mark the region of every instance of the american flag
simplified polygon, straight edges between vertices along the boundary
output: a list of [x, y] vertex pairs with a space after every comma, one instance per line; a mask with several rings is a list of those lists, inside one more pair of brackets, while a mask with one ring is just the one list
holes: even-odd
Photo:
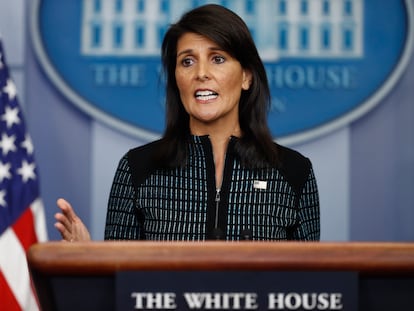
[[39, 195], [39, 182], [37, 170], [34, 158], [34, 150], [31, 138], [27, 132], [22, 112], [18, 102], [15, 85], [10, 77], [5, 58], [3, 47], [0, 40], [0, 310], [39, 310], [37, 301], [31, 281], [26, 256], [27, 249], [34, 243], [46, 241], [47, 237], [43, 203]]

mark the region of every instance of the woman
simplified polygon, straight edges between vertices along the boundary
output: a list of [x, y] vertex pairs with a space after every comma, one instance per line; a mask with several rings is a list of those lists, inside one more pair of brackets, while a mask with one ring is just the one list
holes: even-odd
[[[165, 133], [161, 139], [129, 151], [120, 161], [114, 179], [109, 199], [105, 232], [105, 240], [130, 240], [139, 239], [162, 240], [199, 240], [214, 239], [237, 240], [241, 239], [264, 240], [318, 240], [320, 235], [319, 199], [316, 182], [310, 161], [297, 152], [274, 143], [267, 125], [267, 112], [270, 105], [270, 94], [265, 71], [252, 38], [245, 23], [233, 12], [221, 6], [210, 4], [190, 11], [168, 29], [162, 45], [162, 59], [166, 75], [166, 101], [167, 112]], [[65, 240], [90, 240], [87, 229], [73, 211], [69, 203], [60, 198], [58, 205], [63, 212], [56, 215], [57, 222], [56, 226]]]

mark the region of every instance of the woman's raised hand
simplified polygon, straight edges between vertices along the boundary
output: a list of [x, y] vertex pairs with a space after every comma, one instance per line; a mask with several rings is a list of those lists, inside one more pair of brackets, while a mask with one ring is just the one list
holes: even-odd
[[55, 228], [60, 232], [63, 241], [71, 242], [80, 241], [91, 241], [90, 233], [80, 218], [76, 214], [73, 209], [70, 203], [65, 200], [61, 198], [57, 200], [57, 205], [61, 211], [55, 214], [55, 218], [57, 221], [55, 224]]

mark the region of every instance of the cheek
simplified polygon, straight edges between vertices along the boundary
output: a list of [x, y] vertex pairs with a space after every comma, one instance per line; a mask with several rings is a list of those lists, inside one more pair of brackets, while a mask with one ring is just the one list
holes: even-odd
[[176, 83], [178, 88], [180, 92], [181, 93], [185, 91], [187, 89], [188, 83], [187, 78], [186, 80], [185, 75], [179, 72], [176, 72], [175, 76], [176, 80]]
[[227, 85], [230, 89], [235, 90], [240, 90], [244, 88], [245, 84], [245, 77], [242, 71], [234, 70], [229, 72], [228, 72], [224, 75], [222, 75], [222, 85]]
[[228, 86], [228, 90], [234, 95], [235, 94], [240, 94], [244, 87], [244, 83], [242, 80], [237, 78], [238, 79], [233, 79], [229, 81], [227, 81], [226, 85]]
[[181, 77], [180, 73], [176, 71], [175, 74], [175, 78], [177, 86], [180, 87], [181, 83]]
[[189, 85], [188, 79], [185, 79], [185, 75], [178, 73], [177, 72], [175, 76], [176, 78], [176, 82], [179, 94], [181, 101], [184, 106], [185, 110], [187, 110], [187, 105], [189, 101], [189, 97], [191, 96], [190, 92], [191, 93]]

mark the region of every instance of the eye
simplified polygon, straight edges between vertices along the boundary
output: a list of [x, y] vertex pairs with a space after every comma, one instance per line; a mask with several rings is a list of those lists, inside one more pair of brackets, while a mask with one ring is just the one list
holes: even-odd
[[191, 58], [189, 57], [185, 57], [181, 60], [181, 64], [185, 67], [188, 67], [192, 65], [194, 62], [195, 61]]
[[220, 64], [225, 62], [225, 58], [223, 56], [219, 55], [215, 55], [213, 58], [213, 62], [217, 64]]

